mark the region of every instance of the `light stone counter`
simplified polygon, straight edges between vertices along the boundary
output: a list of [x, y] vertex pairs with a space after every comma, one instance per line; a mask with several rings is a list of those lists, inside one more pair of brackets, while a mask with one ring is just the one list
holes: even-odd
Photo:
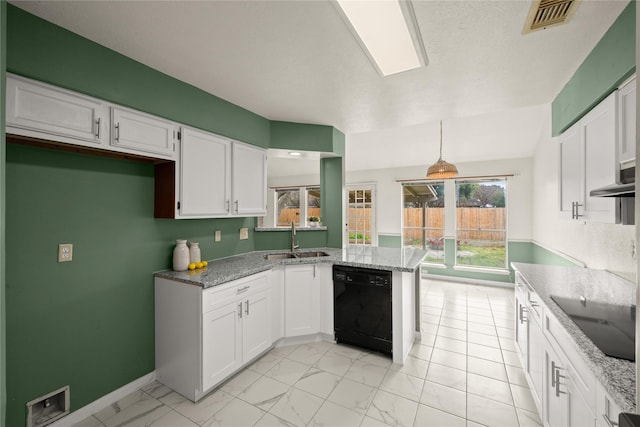
[[289, 251], [281, 250], [257, 251], [209, 261], [206, 268], [192, 271], [178, 272], [167, 270], [156, 272], [154, 276], [208, 288], [270, 269], [278, 265], [304, 264], [315, 263], [330, 263], [338, 265], [360, 267], [392, 271], [415, 272], [418, 268], [427, 251], [413, 248], [389, 248], [354, 246], [349, 246], [345, 249], [323, 248], [296, 249], [297, 253], [322, 251], [327, 252], [330, 256], [303, 258], [295, 258], [280, 260], [265, 260], [265, 255], [269, 253], [284, 253]]
[[596, 346], [550, 297], [552, 295], [575, 298], [583, 296], [588, 300], [624, 305], [636, 304], [636, 284], [603, 270], [518, 263], [512, 263], [513, 268], [521, 274], [542, 300], [552, 314], [566, 330], [572, 339], [569, 343], [581, 356], [591, 368], [595, 375], [623, 412], [635, 412], [635, 379], [636, 363], [629, 361], [607, 356]]

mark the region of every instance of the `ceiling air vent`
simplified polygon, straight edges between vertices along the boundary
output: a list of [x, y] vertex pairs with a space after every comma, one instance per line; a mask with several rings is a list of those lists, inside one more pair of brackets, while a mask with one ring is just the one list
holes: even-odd
[[534, 0], [526, 20], [522, 33], [525, 34], [535, 31], [566, 23], [570, 20], [576, 9], [580, 0]]

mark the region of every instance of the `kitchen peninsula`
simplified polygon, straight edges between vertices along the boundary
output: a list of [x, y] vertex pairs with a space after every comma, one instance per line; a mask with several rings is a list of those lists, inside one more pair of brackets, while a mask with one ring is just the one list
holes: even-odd
[[392, 272], [392, 290], [393, 362], [402, 364], [419, 333], [420, 265], [426, 251], [412, 248], [389, 248], [350, 246], [344, 249], [326, 248], [301, 249], [294, 252], [280, 250], [252, 252], [211, 261], [205, 269], [182, 272], [164, 271], [155, 273], [156, 365], [158, 380], [192, 400], [196, 401], [274, 346], [318, 340], [334, 341], [333, 314], [334, 300], [332, 266], [336, 265]]

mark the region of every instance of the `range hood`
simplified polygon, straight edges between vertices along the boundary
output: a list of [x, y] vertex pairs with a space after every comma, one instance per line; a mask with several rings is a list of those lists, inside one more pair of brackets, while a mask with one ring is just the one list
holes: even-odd
[[599, 188], [590, 191], [590, 196], [595, 197], [635, 197], [635, 167], [620, 170], [620, 184], [614, 184]]

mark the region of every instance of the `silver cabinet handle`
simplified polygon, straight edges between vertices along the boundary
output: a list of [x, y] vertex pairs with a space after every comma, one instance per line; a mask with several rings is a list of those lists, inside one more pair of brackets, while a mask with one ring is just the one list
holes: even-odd
[[555, 389], [555, 390], [556, 397], [559, 397], [561, 393], [562, 394], [566, 394], [566, 392], [564, 392], [560, 391], [560, 378], [565, 378], [565, 376], [561, 375], [560, 372], [561, 368], [560, 367], [556, 365], [554, 361], [552, 361], [552, 385]]
[[238, 213], [239, 211], [239, 201], [237, 200], [235, 200], [235, 212]]
[[237, 289], [236, 294], [240, 294], [245, 292], [249, 290], [250, 288], [250, 286], [248, 285], [241, 288]]
[[120, 130], [119, 123], [116, 123], [114, 128], [115, 130], [115, 134], [114, 138], [116, 142], [119, 142]]
[[572, 219], [578, 219], [584, 215], [579, 215], [579, 207], [580, 207], [584, 206], [578, 202], [572, 202]]
[[101, 119], [100, 117], [96, 120], [95, 125], [96, 123], [96, 130], [95, 135], [97, 139], [100, 139], [101, 129]]
[[520, 304], [519, 305], [519, 319], [521, 324], [528, 321], [528, 320], [525, 315], [526, 311], [527, 313], [527, 308], [524, 306]]
[[226, 206], [226, 210], [228, 214], [230, 211], [230, 202], [231, 201], [227, 200], [225, 202]]
[[248, 317], [249, 315], [249, 300], [246, 300], [245, 305], [246, 309], [245, 307], [245, 312]]
[[238, 315], [241, 319], [243, 317], [242, 314], [242, 303], [241, 301], [238, 305], [238, 310], [239, 308]]

